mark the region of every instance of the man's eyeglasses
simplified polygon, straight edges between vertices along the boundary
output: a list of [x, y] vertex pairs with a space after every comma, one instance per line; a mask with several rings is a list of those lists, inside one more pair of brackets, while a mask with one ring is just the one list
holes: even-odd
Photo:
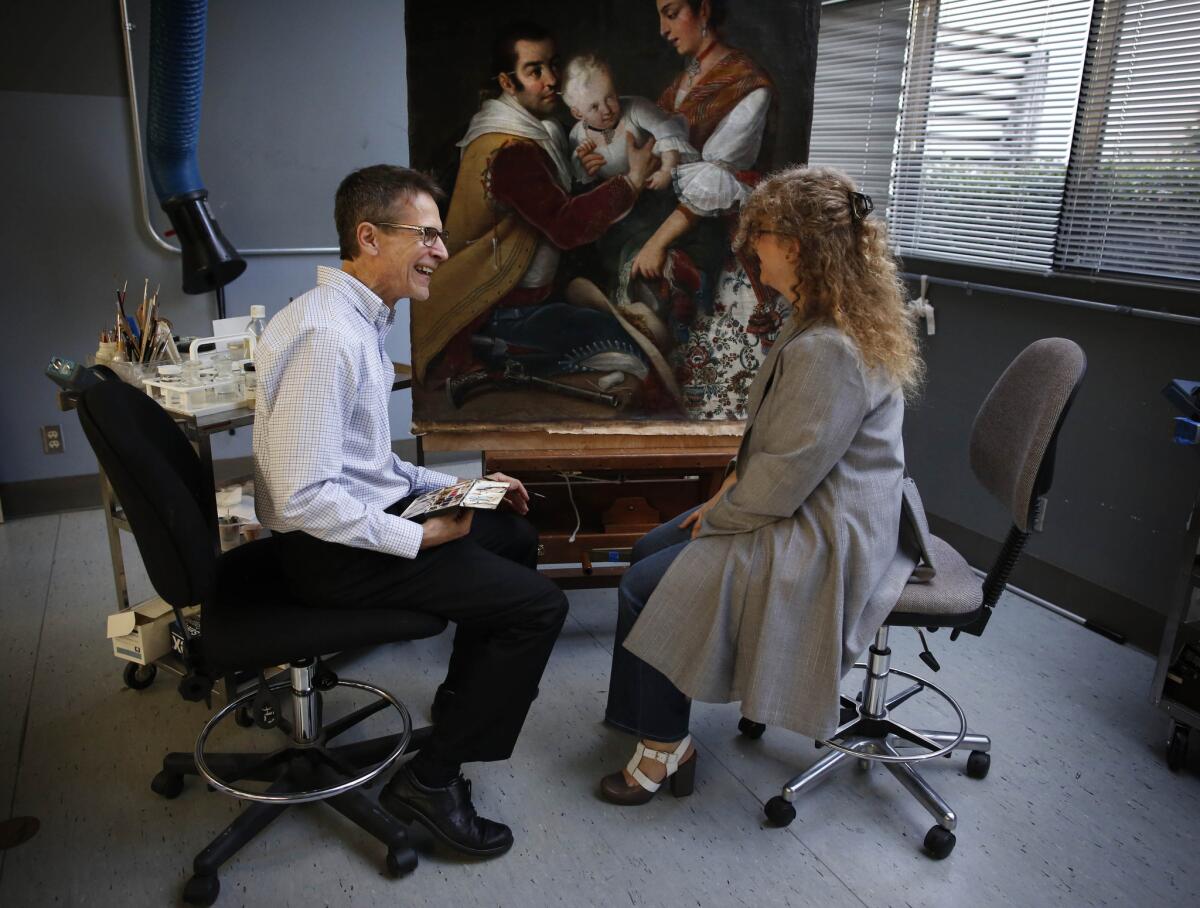
[[412, 225], [388, 222], [371, 222], [380, 227], [413, 231], [421, 234], [421, 242], [428, 247], [434, 247], [439, 237], [446, 246], [449, 242], [449, 233], [432, 226]]

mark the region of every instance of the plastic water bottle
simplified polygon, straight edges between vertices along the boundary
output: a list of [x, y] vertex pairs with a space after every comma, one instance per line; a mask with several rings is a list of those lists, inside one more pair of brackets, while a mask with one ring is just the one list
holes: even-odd
[[247, 327], [247, 331], [254, 336], [256, 343], [260, 338], [267, 324], [266, 310], [264, 305], [252, 305], [250, 308], [250, 320]]
[[253, 358], [260, 338], [267, 325], [267, 320], [265, 306], [261, 305], [250, 305], [250, 320], [247, 326], [247, 331], [252, 337], [247, 354], [247, 358]]

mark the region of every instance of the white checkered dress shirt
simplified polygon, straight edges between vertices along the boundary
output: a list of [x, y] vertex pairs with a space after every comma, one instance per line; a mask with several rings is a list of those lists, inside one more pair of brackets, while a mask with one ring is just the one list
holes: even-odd
[[384, 509], [406, 496], [450, 485], [458, 478], [405, 463], [392, 452], [388, 407], [395, 371], [383, 345], [394, 320], [394, 311], [361, 282], [339, 269], [318, 266], [316, 288], [293, 301], [270, 321], [256, 348], [257, 398], [253, 439], [257, 515], [262, 524], [273, 531], [302, 531], [323, 540], [414, 559], [422, 539], [421, 525], [386, 513]]

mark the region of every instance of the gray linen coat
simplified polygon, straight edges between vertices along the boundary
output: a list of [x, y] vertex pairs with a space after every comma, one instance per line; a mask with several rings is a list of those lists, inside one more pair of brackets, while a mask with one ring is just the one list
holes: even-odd
[[815, 738], [829, 738], [837, 726], [840, 681], [896, 603], [917, 561], [914, 547], [899, 537], [904, 460], [901, 431], [904, 406], [900, 388], [880, 369], [866, 369], [852, 340], [830, 324], [788, 320], [750, 388], [747, 405], [749, 417], [736, 462], [738, 482], [707, 514], [698, 536], [681, 551], [653, 594], [623, 645], [695, 699], [711, 702], [742, 701], [742, 714], [755, 721], [785, 727]]

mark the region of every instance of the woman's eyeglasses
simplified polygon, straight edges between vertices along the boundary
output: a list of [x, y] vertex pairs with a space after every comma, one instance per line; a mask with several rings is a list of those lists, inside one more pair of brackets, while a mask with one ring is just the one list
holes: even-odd
[[417, 232], [421, 235], [421, 242], [428, 247], [433, 247], [440, 238], [444, 244], [449, 245], [449, 234], [443, 230], [430, 226], [412, 225], [388, 222], [371, 222], [380, 227], [405, 230]]

